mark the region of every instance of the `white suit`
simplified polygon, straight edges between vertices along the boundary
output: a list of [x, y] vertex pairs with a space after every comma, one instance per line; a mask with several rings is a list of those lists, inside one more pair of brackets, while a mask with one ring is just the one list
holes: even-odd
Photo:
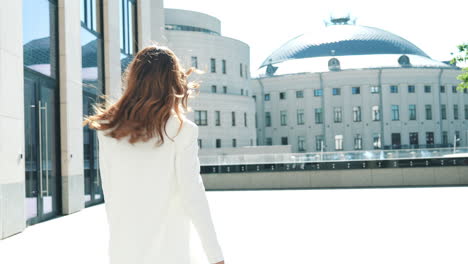
[[203, 182], [200, 173], [200, 164], [198, 156], [198, 125], [185, 117], [181, 131], [176, 135], [179, 124], [177, 117], [173, 114], [167, 122], [166, 129], [168, 135], [175, 141], [173, 142], [165, 135], [165, 143], [155, 148], [156, 137], [147, 142], [138, 142], [132, 145], [127, 141], [128, 137], [118, 140], [104, 135], [107, 131], [98, 131], [100, 168], [109, 230], [109, 254], [110, 264], [203, 264], [202, 260], [195, 252], [193, 241], [202, 241], [200, 249], [204, 249], [206, 259], [212, 264], [224, 259], [213, 224]]

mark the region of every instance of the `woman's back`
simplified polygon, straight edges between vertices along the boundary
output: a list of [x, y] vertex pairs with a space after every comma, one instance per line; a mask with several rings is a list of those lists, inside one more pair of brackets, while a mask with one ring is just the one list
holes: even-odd
[[198, 158], [198, 126], [185, 117], [180, 133], [176, 136], [180, 124], [176, 115], [171, 115], [166, 126], [167, 133], [175, 142], [166, 137], [162, 145], [155, 147], [158, 138], [153, 138], [146, 142], [128, 143], [128, 136], [119, 140], [105, 135], [107, 130], [98, 130], [101, 176], [110, 233], [109, 250], [111, 264], [148, 263], [174, 263], [202, 263], [190, 255], [191, 233], [191, 221], [197, 231], [208, 259], [212, 264], [224, 259], [216, 237], [200, 173], [200, 166]]

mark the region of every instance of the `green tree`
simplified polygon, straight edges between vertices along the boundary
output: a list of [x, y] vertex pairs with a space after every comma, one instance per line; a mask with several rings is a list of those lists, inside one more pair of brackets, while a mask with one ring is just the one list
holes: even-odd
[[[458, 50], [458, 54], [454, 56], [450, 62], [452, 64], [454, 64], [458, 62], [467, 62], [468, 60], [468, 44], [466, 43], [457, 46]], [[462, 69], [462, 73], [458, 76], [456, 78], [462, 82], [457, 86], [457, 90], [459, 90], [468, 89], [468, 67], [466, 67]], [[455, 53], [451, 53], [452, 57]]]

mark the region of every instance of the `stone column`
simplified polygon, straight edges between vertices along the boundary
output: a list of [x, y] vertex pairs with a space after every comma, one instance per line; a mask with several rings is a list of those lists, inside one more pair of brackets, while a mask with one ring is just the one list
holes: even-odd
[[120, 33], [119, 6], [122, 1], [108, 0], [103, 0], [103, 33], [104, 49], [105, 91], [106, 95], [109, 95], [110, 99], [116, 101], [122, 95], [121, 78], [120, 46]]
[[167, 45], [168, 41], [165, 35], [165, 22], [163, 2], [162, 0], [152, 0], [151, 2], [150, 17], [151, 39], [161, 45]]
[[141, 49], [146, 46], [155, 42], [162, 44], [166, 43], [163, 38], [164, 32], [164, 17], [163, 0], [140, 0], [137, 2], [138, 24], [138, 48]]
[[20, 232], [25, 229], [26, 225], [25, 208], [25, 175], [24, 152], [24, 89], [22, 27], [22, 1], [3, 1], [0, 10], [0, 31], [5, 37], [0, 37], [0, 240]]
[[83, 117], [82, 106], [81, 50], [80, 35], [81, 30], [80, 13], [80, 1], [58, 0], [59, 26], [59, 33], [60, 97], [60, 116], [61, 140], [62, 206], [62, 214], [70, 214], [79, 211], [85, 207], [84, 189], [83, 129], [82, 124]]

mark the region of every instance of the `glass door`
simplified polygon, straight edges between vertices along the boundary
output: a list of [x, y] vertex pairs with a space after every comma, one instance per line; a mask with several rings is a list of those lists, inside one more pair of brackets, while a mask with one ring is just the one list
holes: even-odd
[[[84, 139], [84, 167], [85, 189], [85, 206], [89, 206], [102, 203], [104, 201], [102, 191], [102, 187], [100, 175], [99, 164], [98, 141], [96, 131], [88, 128], [86, 125], [83, 129]], [[91, 115], [93, 111], [92, 110], [92, 105], [97, 101], [97, 95], [92, 93], [84, 92], [83, 95], [83, 113], [86, 115]]]
[[26, 207], [27, 224], [33, 224], [53, 218], [59, 215], [60, 180], [58, 164], [59, 156], [59, 150], [58, 119], [56, 93], [57, 86], [55, 82], [25, 69], [24, 97], [25, 121], [25, 149]]

